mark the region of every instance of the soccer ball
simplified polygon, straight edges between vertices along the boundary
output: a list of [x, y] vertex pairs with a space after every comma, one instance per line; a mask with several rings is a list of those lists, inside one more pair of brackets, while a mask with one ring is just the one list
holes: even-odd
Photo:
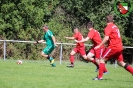
[[22, 64], [22, 60], [17, 60], [17, 64]]

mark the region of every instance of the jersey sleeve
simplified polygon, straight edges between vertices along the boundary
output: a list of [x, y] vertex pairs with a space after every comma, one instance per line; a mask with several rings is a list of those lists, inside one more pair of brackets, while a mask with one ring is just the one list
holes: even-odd
[[105, 36], [109, 36], [111, 32], [112, 27], [111, 29], [111, 27], [106, 27], [104, 30], [104, 32]]
[[88, 37], [91, 39], [92, 39], [94, 35], [94, 31], [90, 31], [87, 36]]
[[54, 36], [52, 32], [50, 31], [48, 31], [48, 35], [51, 37], [53, 37]]

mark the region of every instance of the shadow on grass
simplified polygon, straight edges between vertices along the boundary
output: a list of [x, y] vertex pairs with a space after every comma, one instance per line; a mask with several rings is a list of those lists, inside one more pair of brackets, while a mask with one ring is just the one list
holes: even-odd
[[58, 66], [54, 67], [50, 66], [52, 65], [44, 64], [39, 65], [43, 67], [55, 68]]
[[95, 80], [91, 79], [94, 81], [114, 81], [111, 79], [107, 79], [99, 80]]

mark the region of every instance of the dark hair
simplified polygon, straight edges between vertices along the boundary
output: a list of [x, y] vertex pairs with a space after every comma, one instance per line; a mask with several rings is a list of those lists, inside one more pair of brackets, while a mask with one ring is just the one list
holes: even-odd
[[106, 15], [106, 19], [107, 23], [112, 22], [113, 22], [113, 16], [112, 15], [108, 15], [107, 17]]
[[93, 28], [93, 23], [92, 22], [88, 22], [87, 24], [87, 28]]
[[75, 26], [73, 27], [72, 28], [72, 32], [74, 32], [74, 29], [78, 28], [77, 29], [79, 28]]

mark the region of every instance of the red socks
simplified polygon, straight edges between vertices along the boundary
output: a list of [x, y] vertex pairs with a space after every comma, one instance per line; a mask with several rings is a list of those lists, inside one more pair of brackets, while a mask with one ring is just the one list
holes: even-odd
[[132, 74], [133, 74], [133, 69], [130, 65], [126, 64], [124, 68], [129, 72]]
[[74, 55], [70, 55], [70, 60], [71, 64], [74, 64]]
[[100, 63], [99, 68], [99, 73], [98, 78], [102, 78], [103, 77], [103, 73], [105, 69], [105, 63]]

